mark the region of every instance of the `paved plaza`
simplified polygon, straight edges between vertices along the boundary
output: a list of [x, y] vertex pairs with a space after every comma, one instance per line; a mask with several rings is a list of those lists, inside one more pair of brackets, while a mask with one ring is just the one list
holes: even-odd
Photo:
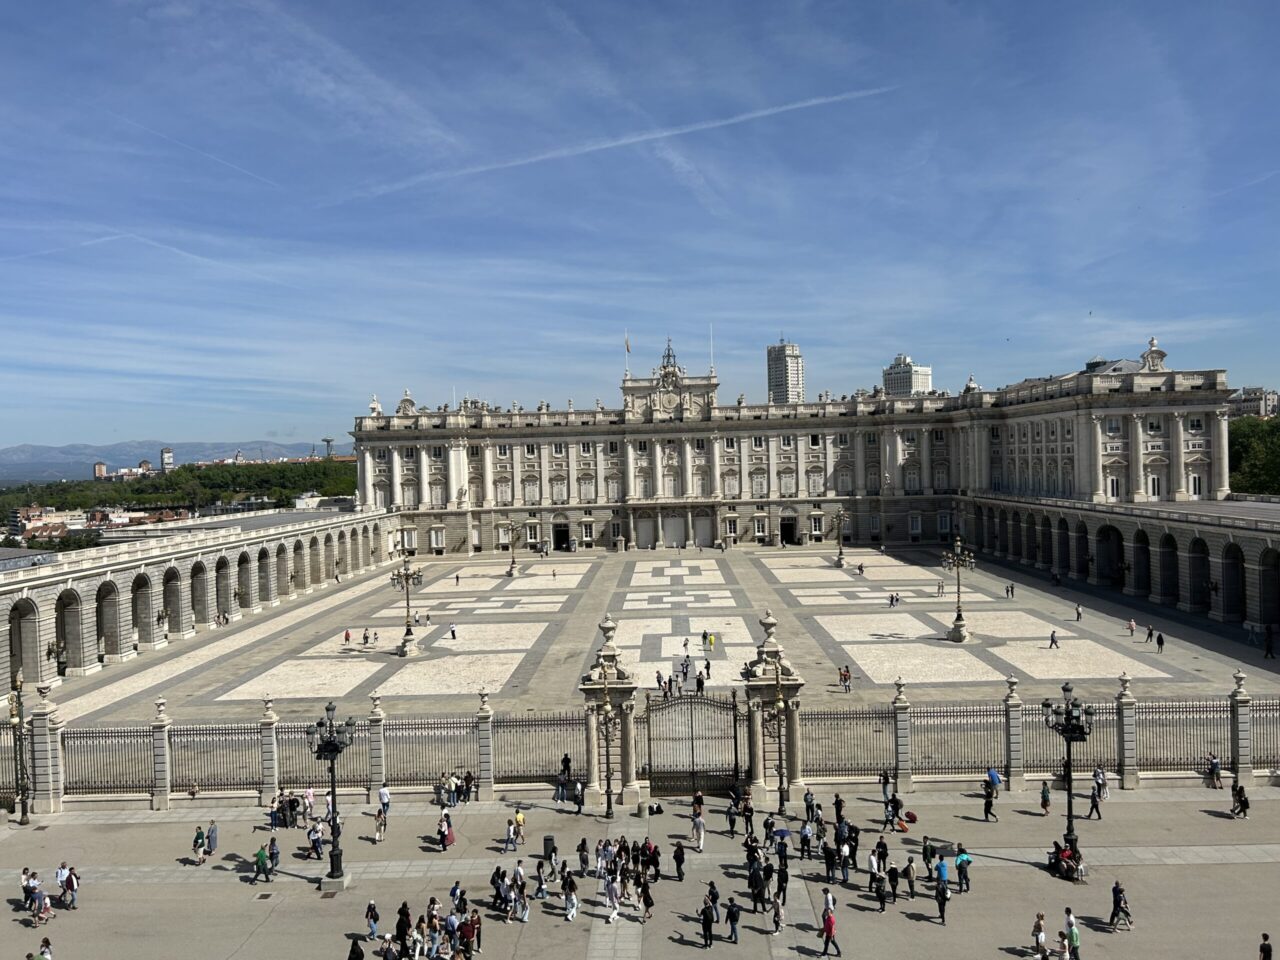
[[[525, 805], [529, 843], [503, 855], [499, 838], [514, 807], [502, 800], [459, 808], [453, 814], [459, 843], [441, 855], [433, 839], [438, 808], [420, 799], [394, 796], [387, 841], [372, 845], [372, 807], [345, 800], [343, 845], [352, 886], [326, 897], [315, 886], [327, 864], [305, 859], [302, 831], [280, 831], [281, 870], [273, 884], [250, 885], [252, 855], [270, 837], [263, 810], [190, 806], [165, 812], [84, 810], [36, 820], [39, 830], [11, 825], [0, 833], [0, 865], [9, 876], [28, 865], [50, 881], [64, 859], [83, 877], [77, 912], [62, 911], [46, 928], [30, 929], [12, 896], [5, 955], [22, 956], [49, 935], [59, 957], [125, 957], [146, 960], [303, 956], [345, 958], [370, 898], [377, 902], [384, 930], [393, 930], [397, 906], [406, 900], [415, 920], [432, 895], [446, 902], [452, 884], [459, 880], [482, 915], [484, 956], [601, 960], [692, 956], [700, 947], [696, 913], [708, 880], [749, 908], [741, 841], [726, 836], [723, 800], [711, 801], [705, 851], [688, 853], [686, 881], [676, 882], [670, 854], [677, 839], [688, 842], [688, 804], [669, 800], [662, 815], [637, 817], [622, 809], [613, 822], [557, 807], [546, 798]], [[1113, 791], [1103, 819], [1078, 823], [1090, 872], [1089, 883], [1071, 886], [1042, 870], [1043, 852], [1063, 827], [1063, 794], [1055, 792], [1053, 816], [1041, 818], [1035, 791], [1000, 795], [1000, 822], [983, 823], [978, 793], [912, 795], [907, 803], [921, 818], [913, 833], [886, 836], [891, 858], [901, 867], [911, 855], [919, 865], [922, 836], [965, 845], [974, 858], [971, 892], [951, 897], [945, 929], [938, 921], [931, 883], [919, 882], [916, 901], [902, 896], [881, 915], [860, 871], [847, 884], [825, 882], [821, 861], [792, 859], [784, 930], [775, 938], [771, 919], [744, 910], [740, 945], [725, 943], [726, 926], [715, 927], [716, 949], [747, 958], [807, 957], [820, 953], [817, 925], [825, 886], [835, 894], [838, 939], [846, 956], [982, 958], [1025, 955], [1035, 911], [1044, 911], [1054, 934], [1068, 905], [1082, 924], [1082, 957], [1255, 957], [1259, 932], [1272, 927], [1280, 848], [1274, 824], [1280, 788], [1257, 788], [1250, 821], [1225, 816], [1226, 791], [1146, 789], [1135, 795]], [[529, 922], [507, 924], [489, 907], [488, 877], [497, 863], [510, 870], [521, 857], [531, 877], [546, 834], [571, 858], [579, 838], [652, 838], [663, 847], [663, 879], [654, 886], [654, 918], [641, 926], [636, 908], [624, 906], [618, 923], [610, 925], [598, 885], [590, 876], [580, 883], [582, 906], [577, 922], [565, 923], [557, 883], [546, 901], [535, 901]], [[862, 829], [862, 861], [879, 834], [876, 790], [847, 794], [849, 818]], [[219, 854], [198, 868], [188, 855], [195, 826], [219, 821]], [[1110, 886], [1122, 880], [1137, 924], [1133, 930], [1109, 929]], [[772, 802], [758, 797], [757, 825]], [[833, 796], [818, 793], [830, 816]]]
[[[488, 690], [498, 710], [560, 709], [578, 703], [577, 684], [601, 639], [596, 625], [608, 610], [618, 623], [617, 643], [645, 689], [688, 655], [697, 668], [710, 664], [709, 689], [729, 687], [763, 636], [757, 620], [770, 608], [779, 621], [777, 636], [806, 682], [805, 703], [886, 702], [898, 677], [909, 683], [913, 700], [990, 700], [1004, 694], [1003, 677], [1015, 675], [1028, 702], [1054, 692], [1068, 678], [1085, 697], [1110, 698], [1121, 672], [1132, 676], [1138, 697], [1226, 695], [1235, 669], [1245, 664], [1251, 691], [1265, 695], [1280, 690], [1280, 680], [1258, 649], [1238, 641], [1243, 633], [1072, 583], [1057, 587], [1026, 568], [983, 565], [963, 578], [962, 598], [973, 639], [962, 646], [944, 640], [955, 610], [954, 578], [944, 578], [933, 550], [847, 550], [848, 566], [836, 568], [830, 551], [743, 549], [724, 552], [652, 552], [518, 559], [517, 577], [506, 577], [507, 562], [481, 559], [425, 561], [424, 584], [411, 595], [418, 655], [407, 659], [395, 655], [405, 626], [403, 596], [389, 585], [387, 566], [314, 596], [299, 597], [242, 624], [203, 632], [87, 678], [68, 678], [54, 694], [64, 718], [78, 723], [137, 721], [151, 717], [155, 696], [164, 695], [183, 722], [256, 717], [268, 695], [284, 717], [311, 716], [320, 700], [337, 699], [342, 710], [362, 714], [375, 690], [397, 714], [472, 711], [479, 690]], [[854, 675], [853, 692], [844, 694], [836, 681], [836, 670], [847, 663]], [[1166, 636], [1165, 653], [1144, 637], [1147, 623]], [[1140, 626], [1132, 637], [1126, 626], [1131, 615]]]

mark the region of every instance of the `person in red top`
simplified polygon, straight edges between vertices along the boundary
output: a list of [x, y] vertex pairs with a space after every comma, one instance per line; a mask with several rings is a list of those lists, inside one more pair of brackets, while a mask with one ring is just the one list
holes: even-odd
[[841, 950], [835, 936], [836, 932], [834, 913], [830, 908], [824, 908], [822, 915], [821, 935], [824, 941], [823, 956], [829, 956], [829, 947], [834, 947], [837, 957], [841, 956]]

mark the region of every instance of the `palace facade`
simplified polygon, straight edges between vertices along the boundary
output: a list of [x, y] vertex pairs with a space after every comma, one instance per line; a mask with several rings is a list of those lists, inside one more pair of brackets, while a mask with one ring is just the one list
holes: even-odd
[[1102, 504], [1225, 499], [1229, 492], [1226, 450], [1230, 390], [1223, 370], [1174, 371], [1153, 337], [1139, 361], [1095, 359], [1078, 371], [987, 390], [970, 381], [959, 395], [888, 396], [881, 390], [838, 399], [825, 392], [814, 403], [720, 404], [715, 370], [695, 376], [679, 365], [671, 345], [649, 377], [624, 376], [619, 407], [510, 409], [468, 399], [458, 408], [417, 406], [407, 390], [393, 412], [384, 412], [376, 398], [352, 430], [358, 460], [360, 505], [402, 512], [408, 549], [445, 555], [523, 550], [732, 545], [744, 541], [797, 544], [842, 538], [847, 542], [939, 542], [974, 522], [973, 498], [993, 494]]

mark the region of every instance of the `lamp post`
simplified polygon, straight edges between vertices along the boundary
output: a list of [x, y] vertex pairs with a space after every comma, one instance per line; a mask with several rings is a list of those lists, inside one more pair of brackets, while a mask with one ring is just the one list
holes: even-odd
[[787, 707], [783, 694], [781, 679], [781, 660], [775, 657], [772, 662], [775, 682], [775, 697], [772, 707], [766, 709], [762, 719], [764, 732], [771, 739], [776, 741], [778, 746], [778, 762], [777, 766], [778, 780], [778, 816], [786, 816], [786, 753], [785, 736], [787, 716]]
[[29, 807], [30, 784], [26, 758], [26, 733], [22, 694], [23, 680], [22, 668], [19, 668], [13, 682], [13, 689], [8, 698], [9, 704], [9, 716], [8, 721], [11, 729], [14, 763], [15, 805], [20, 813], [19, 823], [24, 826], [30, 824]]
[[968, 639], [968, 632], [962, 609], [961, 596], [961, 569], [972, 570], [976, 568], [976, 560], [972, 552], [966, 550], [960, 537], [956, 536], [951, 549], [943, 553], [942, 562], [944, 569], [956, 571], [956, 614], [946, 638], [954, 642], [963, 642]]
[[845, 567], [845, 560], [843, 546], [843, 534], [846, 517], [846, 511], [842, 505], [837, 510], [834, 520], [836, 527], [836, 534], [838, 545], [838, 554], [835, 562], [835, 566], [841, 568]]
[[600, 670], [604, 701], [598, 719], [605, 742], [606, 776], [606, 806], [605, 819], [614, 819], [612, 781], [613, 774], [612, 759], [612, 747], [613, 737], [620, 724], [620, 718], [616, 715], [609, 691], [609, 673], [610, 667], [607, 661], [601, 661]]
[[397, 589], [403, 591], [405, 603], [405, 631], [398, 652], [399, 657], [410, 657], [417, 653], [412, 626], [411, 599], [411, 588], [421, 586], [423, 579], [421, 568], [411, 568], [407, 550], [403, 549], [404, 540], [402, 530], [402, 567], [390, 574], [390, 583]]
[[1092, 706], [1082, 706], [1081, 701], [1073, 695], [1073, 686], [1069, 681], [1062, 685], [1063, 698], [1061, 702], [1055, 702], [1047, 698], [1041, 704], [1045, 725], [1063, 738], [1065, 745], [1064, 779], [1067, 795], [1067, 828], [1064, 837], [1065, 845], [1073, 851], [1077, 851], [1077, 836], [1075, 830], [1073, 793], [1072, 743], [1084, 743], [1092, 731], [1094, 710]]
[[330, 871], [326, 876], [332, 880], [343, 880], [344, 876], [340, 841], [341, 829], [336, 788], [336, 761], [343, 751], [353, 743], [357, 721], [350, 717], [342, 724], [338, 724], [335, 718], [337, 706], [331, 701], [325, 706], [325, 717], [308, 726], [306, 733], [309, 747], [317, 759], [329, 763], [332, 839], [330, 853]]

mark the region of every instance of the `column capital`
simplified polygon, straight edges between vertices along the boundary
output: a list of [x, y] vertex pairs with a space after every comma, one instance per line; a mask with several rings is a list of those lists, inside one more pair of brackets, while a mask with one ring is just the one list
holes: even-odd
[[1170, 413], [1170, 415], [1176, 425], [1181, 425], [1186, 416], [1185, 411], [1174, 411]]

